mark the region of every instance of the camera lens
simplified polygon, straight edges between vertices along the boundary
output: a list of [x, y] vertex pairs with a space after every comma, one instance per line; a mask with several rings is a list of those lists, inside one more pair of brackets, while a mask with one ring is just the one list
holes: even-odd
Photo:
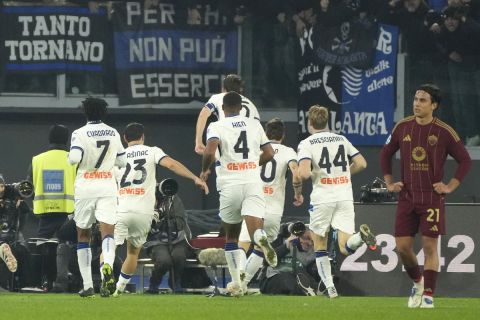
[[304, 223], [300, 221], [298, 221], [291, 224], [290, 224], [288, 229], [292, 235], [299, 236], [303, 235], [306, 230], [306, 227]]

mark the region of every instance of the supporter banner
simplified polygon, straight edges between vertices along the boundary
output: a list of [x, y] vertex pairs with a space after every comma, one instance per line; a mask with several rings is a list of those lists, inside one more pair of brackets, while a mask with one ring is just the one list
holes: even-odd
[[167, 103], [187, 103], [195, 100], [206, 101], [211, 95], [220, 91], [221, 87], [221, 80], [225, 74], [237, 72], [238, 52], [238, 36], [235, 28], [231, 25], [221, 23], [222, 19], [218, 19], [218, 24], [206, 25], [202, 24], [190, 25], [186, 23], [184, 11], [186, 8], [163, 2], [157, 7], [144, 8], [142, 3], [134, 2], [120, 3], [115, 6], [114, 23], [114, 36], [115, 58], [120, 105]]
[[338, 26], [330, 27], [326, 27], [319, 24], [314, 27], [312, 36], [313, 46], [316, 58], [322, 63], [329, 65], [349, 66], [366, 69], [370, 67], [374, 53], [374, 41], [376, 33], [376, 25], [364, 23], [356, 21], [344, 22]]
[[343, 67], [320, 64], [316, 61], [314, 46], [309, 35], [300, 40], [303, 56], [303, 65], [298, 71], [299, 87], [298, 112], [299, 111], [300, 139], [307, 137], [307, 112], [310, 106], [318, 104], [328, 107], [330, 111], [330, 121], [329, 126], [332, 131], [344, 135], [355, 145], [382, 145], [386, 140], [393, 126], [393, 114], [395, 106], [395, 82], [398, 29], [392, 26], [384, 25], [379, 25], [373, 65], [369, 69], [363, 70], [352, 67]]
[[105, 9], [101, 8], [97, 13], [91, 13], [89, 9], [75, 6], [5, 6], [0, 9], [0, 58], [2, 69], [6, 72], [33, 72], [48, 73], [57, 72], [61, 73], [74, 71], [87, 72], [103, 72], [105, 65], [105, 46], [109, 32], [99, 32], [99, 30], [107, 30], [108, 21]]

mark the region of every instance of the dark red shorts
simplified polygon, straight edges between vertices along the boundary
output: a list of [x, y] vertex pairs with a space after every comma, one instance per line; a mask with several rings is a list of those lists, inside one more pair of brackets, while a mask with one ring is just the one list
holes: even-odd
[[399, 200], [396, 213], [395, 230], [395, 237], [410, 236], [414, 236], [419, 231], [423, 235], [436, 238], [440, 235], [445, 234], [445, 202], [444, 198], [441, 198], [438, 203], [425, 205], [415, 204], [410, 201], [404, 200]]

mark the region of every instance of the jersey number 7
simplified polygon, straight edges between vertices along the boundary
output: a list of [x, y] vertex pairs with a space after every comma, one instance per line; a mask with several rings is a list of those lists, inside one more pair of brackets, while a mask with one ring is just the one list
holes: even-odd
[[103, 147], [103, 149], [95, 166], [95, 169], [98, 169], [101, 165], [103, 161], [108, 150], [110, 144], [110, 140], [101, 140], [97, 141], [97, 148], [99, 148]]

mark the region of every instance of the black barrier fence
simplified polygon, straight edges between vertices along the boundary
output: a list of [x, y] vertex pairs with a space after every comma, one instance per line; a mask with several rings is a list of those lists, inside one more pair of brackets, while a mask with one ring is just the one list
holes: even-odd
[[[412, 285], [395, 250], [394, 227], [394, 221], [396, 206], [394, 202], [393, 204], [356, 205], [356, 225], [367, 223], [377, 235], [378, 247], [376, 251], [370, 251], [364, 246], [358, 249], [356, 253], [345, 258], [339, 256], [337, 275], [340, 279], [336, 289], [343, 295], [368, 296], [408, 296]], [[480, 276], [475, 270], [480, 263], [480, 256], [474, 246], [480, 241], [478, 229], [478, 214], [480, 207], [475, 205], [449, 204], [446, 207], [446, 235], [440, 237], [439, 245], [440, 267], [438, 278], [436, 294], [441, 296], [458, 297], [480, 297], [480, 291], [478, 287]], [[421, 249], [420, 238], [417, 234], [415, 249], [420, 264], [423, 265], [423, 253]]]
[[[356, 227], [363, 223], [368, 223], [377, 236], [378, 247], [376, 251], [370, 251], [364, 246], [358, 249], [356, 253], [347, 257], [337, 254], [337, 264], [335, 273], [339, 280], [337, 288], [341, 295], [350, 296], [408, 296], [412, 284], [404, 271], [400, 260], [395, 250], [394, 223], [396, 203], [376, 204], [361, 204], [357, 203], [355, 207], [356, 213]], [[441, 296], [456, 297], [480, 297], [478, 286], [480, 282], [480, 274], [476, 272], [477, 265], [480, 265], [480, 256], [474, 246], [480, 242], [480, 235], [478, 231], [478, 213], [480, 209], [480, 205], [466, 204], [446, 204], [446, 220], [447, 234], [441, 237], [439, 243], [440, 267], [436, 293]], [[187, 210], [188, 222], [194, 236], [211, 231], [220, 231], [220, 220], [218, 216], [218, 210]], [[284, 216], [282, 221], [289, 222], [300, 220], [307, 222], [309, 218], [307, 213], [302, 216]], [[420, 238], [418, 235], [415, 248], [419, 261], [423, 266], [423, 253], [421, 249]], [[35, 227], [29, 224], [25, 238], [33, 237]], [[123, 249], [116, 252], [120, 257], [124, 257]]]
[[[372, 204], [363, 204], [357, 203], [355, 207], [356, 213], [356, 226], [367, 222], [377, 236], [378, 249], [372, 252], [365, 246], [360, 247], [355, 254], [345, 257], [337, 252], [337, 264], [335, 273], [339, 280], [337, 287], [340, 294], [348, 296], [408, 296], [412, 285], [403, 268], [395, 249], [394, 226], [396, 203]], [[446, 204], [446, 226], [447, 234], [440, 237], [439, 245], [440, 267], [436, 293], [441, 296], [458, 297], [480, 297], [480, 291], [478, 287], [480, 276], [475, 270], [480, 263], [480, 256], [475, 249], [475, 244], [480, 241], [480, 236], [478, 230], [478, 214], [480, 206], [471, 204]], [[218, 231], [220, 223], [217, 210], [188, 210], [190, 228], [197, 231]], [[284, 215], [282, 222], [292, 222], [300, 220], [307, 222], [309, 218], [307, 214], [302, 216], [292, 216]], [[415, 248], [419, 262], [423, 267], [423, 253], [421, 249], [420, 236], [417, 236]]]

